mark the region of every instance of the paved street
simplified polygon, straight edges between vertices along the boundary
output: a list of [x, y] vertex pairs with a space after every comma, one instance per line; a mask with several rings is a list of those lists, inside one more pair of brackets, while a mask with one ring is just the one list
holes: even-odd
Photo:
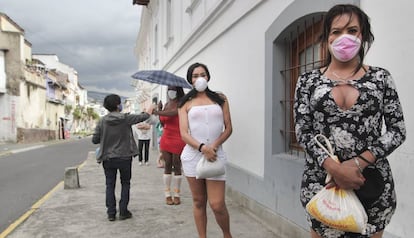
[[[188, 238], [197, 236], [192, 214], [192, 203], [187, 181], [183, 179], [182, 190], [182, 204], [177, 206], [170, 206], [165, 204], [164, 200], [162, 179], [163, 169], [157, 168], [155, 162], [158, 152], [151, 150], [150, 159], [150, 166], [139, 166], [135, 159], [133, 163], [133, 177], [131, 183], [131, 199], [129, 207], [134, 218], [122, 221], [109, 222], [106, 217], [105, 198], [105, 181], [102, 167], [95, 162], [94, 152], [85, 155], [86, 161], [79, 167], [79, 177], [81, 188], [77, 189], [63, 189], [63, 183], [59, 184], [51, 193], [47, 195], [32, 208], [33, 213], [21, 224], [15, 224], [18, 226], [7, 237], [13, 238], [58, 237], [136, 237], [179, 237]], [[234, 237], [279, 238], [239, 206], [228, 199], [227, 203], [231, 219], [231, 228]], [[208, 237], [222, 237], [221, 232], [215, 221], [210, 208], [208, 208]], [[117, 196], [119, 193], [119, 182], [117, 188]]]
[[97, 147], [91, 144], [89, 138], [79, 139], [75, 139], [33, 144], [8, 144], [0, 145], [0, 182], [0, 189], [1, 193], [0, 200], [0, 205], [1, 209], [0, 216], [0, 231], [6, 229], [10, 224], [29, 210], [33, 203], [41, 198], [62, 180], [62, 174], [66, 167], [77, 166], [85, 161], [85, 154]]

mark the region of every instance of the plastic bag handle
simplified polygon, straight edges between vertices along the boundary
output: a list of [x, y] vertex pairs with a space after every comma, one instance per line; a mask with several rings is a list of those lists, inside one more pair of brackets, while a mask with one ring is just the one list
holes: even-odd
[[[334, 155], [333, 149], [331, 144], [328, 138], [325, 136], [321, 134], [317, 134], [314, 138], [314, 139], [319, 147], [325, 151], [329, 156], [329, 157], [335, 161], [335, 162], [340, 163], [340, 162], [337, 156]], [[327, 183], [331, 181], [332, 177], [332, 175], [328, 173], [326, 179], [325, 178], [325, 183]], [[327, 148], [319, 141], [319, 137], [321, 137], [324, 141], [327, 147]]]
[[[314, 138], [314, 139], [319, 147], [325, 151], [330, 157], [333, 157], [334, 155], [333, 149], [331, 144], [327, 137], [321, 134], [317, 134]], [[329, 148], [327, 148], [319, 141], [318, 137], [322, 137], [322, 138], [327, 146]]]

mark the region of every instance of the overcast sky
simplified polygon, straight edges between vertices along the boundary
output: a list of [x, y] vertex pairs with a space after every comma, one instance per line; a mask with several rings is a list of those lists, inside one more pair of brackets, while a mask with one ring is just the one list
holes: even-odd
[[132, 0], [0, 0], [0, 12], [4, 13], [25, 30], [25, 37], [32, 45], [32, 54], [56, 54], [61, 62], [72, 67], [78, 72], [79, 82], [86, 90], [116, 93], [125, 96], [134, 96], [134, 89], [130, 85], [132, 79], [131, 75], [138, 70], [138, 62], [134, 54], [134, 49], [140, 23], [141, 6], [132, 4]]

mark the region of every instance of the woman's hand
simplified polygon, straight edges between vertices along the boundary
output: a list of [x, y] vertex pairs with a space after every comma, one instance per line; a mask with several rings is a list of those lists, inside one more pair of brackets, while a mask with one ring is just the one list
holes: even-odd
[[206, 159], [211, 162], [215, 161], [217, 159], [217, 155], [216, 153], [217, 149], [216, 148], [211, 146], [212, 145], [203, 145], [201, 149], [201, 151]]
[[331, 181], [328, 182], [326, 186], [327, 189], [334, 187], [338, 187], [344, 189], [358, 189], [364, 184], [365, 180], [359, 169], [356, 164], [353, 160], [348, 160], [341, 163], [336, 162], [334, 159], [327, 158], [323, 164], [323, 166], [325, 169], [332, 177]]
[[335, 186], [344, 189], [358, 189], [364, 184], [365, 180], [359, 169], [354, 163], [352, 160], [342, 162], [339, 166], [339, 168], [335, 173], [331, 174], [332, 176], [332, 180], [327, 184], [327, 188], [330, 188]]

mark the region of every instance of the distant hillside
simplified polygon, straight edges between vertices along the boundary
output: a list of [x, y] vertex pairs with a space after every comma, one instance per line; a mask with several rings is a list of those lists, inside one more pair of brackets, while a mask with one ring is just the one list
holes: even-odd
[[[106, 93], [94, 91], [89, 91], [87, 92], [88, 98], [88, 102], [93, 102], [99, 104], [103, 104], [104, 98], [111, 93]], [[121, 96], [121, 102], [124, 102], [127, 97]]]

